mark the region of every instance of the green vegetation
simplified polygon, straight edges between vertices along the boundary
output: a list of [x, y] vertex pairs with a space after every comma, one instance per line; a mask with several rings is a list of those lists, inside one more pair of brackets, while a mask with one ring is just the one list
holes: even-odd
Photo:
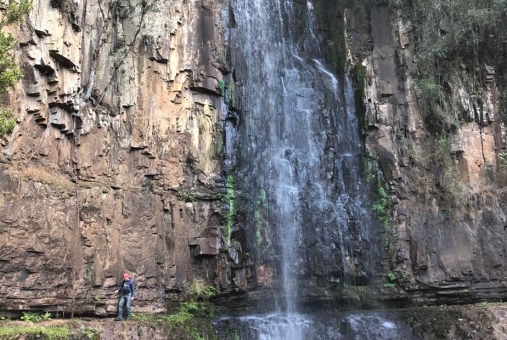
[[16, 123], [16, 117], [12, 114], [12, 110], [7, 109], [3, 108], [0, 108], [0, 137], [1, 137], [6, 134], [12, 132], [13, 129]]
[[217, 124], [214, 128], [212, 143], [212, 148], [213, 154], [210, 155], [210, 157], [216, 156], [221, 157], [222, 155], [224, 144], [224, 131], [221, 125]]
[[254, 220], [257, 222], [259, 222], [261, 218], [261, 216], [260, 212], [256, 210], [254, 213]]
[[225, 85], [224, 81], [220, 80], [217, 85], [216, 88], [219, 94], [222, 95], [225, 93]]
[[101, 331], [99, 328], [91, 327], [85, 327], [79, 330], [80, 334], [81, 334], [89, 340], [98, 340], [100, 339]]
[[[13, 55], [13, 51], [18, 41], [10, 34], [3, 31], [5, 27], [18, 21], [26, 14], [30, 11], [32, 4], [32, 0], [22, 0], [19, 3], [13, 0], [9, 0], [3, 16], [0, 22], [0, 93], [6, 92], [20, 80], [23, 75], [21, 70]], [[0, 108], [0, 137], [11, 132], [15, 125], [16, 119], [13, 115], [12, 111], [4, 108]]]
[[227, 245], [230, 245], [231, 239], [231, 235], [234, 222], [235, 218], [235, 201], [234, 178], [232, 175], [228, 175], [226, 179], [226, 194], [224, 198], [225, 201], [228, 205], [228, 211], [226, 217], [226, 223], [224, 233], [225, 238]]
[[395, 282], [396, 280], [396, 276], [393, 272], [389, 272], [388, 274], [387, 272], [387, 280], [390, 282]]
[[378, 183], [377, 190], [378, 197], [376, 201], [372, 206], [373, 211], [375, 211], [379, 220], [385, 225], [389, 224], [390, 219], [389, 216], [389, 211], [392, 205], [392, 202], [388, 193], [391, 190], [389, 185], [386, 181], [384, 184]]
[[223, 151], [224, 142], [223, 141], [223, 132], [221, 131], [217, 131], [214, 135], [213, 142], [215, 146], [214, 148], [216, 156], [221, 156]]
[[[69, 339], [69, 330], [67, 326], [49, 326], [47, 327], [38, 325], [22, 326], [4, 324], [0, 326], [0, 339], [17, 339], [21, 336], [33, 336], [36, 338], [43, 337], [48, 340], [64, 340]], [[44, 314], [39, 314], [24, 312], [20, 319], [23, 321], [30, 324], [46, 321], [51, 319], [51, 315], [48, 311]]]
[[365, 129], [367, 123], [365, 118], [365, 97], [366, 67], [360, 63], [356, 63], [354, 66], [353, 71], [354, 93], [356, 109], [357, 116], [359, 117], [361, 126]]
[[260, 230], [257, 230], [256, 233], [256, 239], [257, 245], [260, 245], [262, 243], [263, 239], [262, 235]]
[[[4, 16], [0, 21], [0, 28], [4, 29], [3, 28], [13, 23], [17, 22], [21, 19], [23, 15], [27, 14], [31, 10], [32, 4], [32, 0], [21, 0], [23, 1], [8, 0], [6, 9], [5, 10]], [[2, 34], [3, 36], [3, 31]]]
[[5, 92], [19, 80], [22, 78], [22, 72], [16, 61], [13, 57], [13, 49], [15, 48], [17, 41], [11, 34], [4, 32], [5, 27], [20, 20], [22, 16], [30, 11], [32, 4], [32, 0], [23, 0], [18, 3], [13, 0], [9, 0], [3, 17], [0, 21], [0, 92]]
[[431, 102], [437, 101], [441, 98], [442, 92], [442, 86], [436, 82], [435, 78], [431, 76], [425, 76], [427, 77], [416, 78], [415, 80], [419, 96]]
[[391, 288], [395, 286], [395, 283], [397, 279], [396, 275], [391, 271], [386, 276], [387, 282], [383, 285], [386, 287], [387, 287]]
[[498, 152], [498, 157], [501, 163], [501, 165], [506, 166], [507, 166], [507, 152], [500, 152], [499, 154]]
[[156, 326], [160, 326], [165, 328], [171, 339], [192, 340], [218, 340], [214, 333], [212, 323], [206, 318], [197, 317], [193, 314], [194, 310], [194, 303], [183, 303], [178, 310], [178, 312], [170, 315], [164, 314], [150, 315], [152, 314], [132, 314], [132, 319], [141, 323]]
[[[399, 0], [388, 0], [389, 4], [396, 14], [401, 16], [404, 21], [410, 24], [414, 42], [417, 70], [413, 75], [422, 108], [425, 113], [425, 121], [430, 131], [436, 135], [449, 134], [455, 124], [457, 117], [450, 117], [460, 111], [455, 107], [451, 85], [460, 82], [452, 79], [464, 77], [459, 71], [465, 69], [472, 79], [463, 79], [467, 92], [473, 94], [471, 99], [480, 104], [482, 99], [483, 76], [484, 64], [492, 65], [497, 71], [503, 68], [502, 64], [507, 56], [507, 31], [504, 24], [507, 11], [507, 0], [457, 0], [442, 2], [436, 2], [432, 0], [424, 0], [407, 2]], [[506, 75], [497, 72], [496, 79], [500, 89], [505, 88], [507, 81]], [[504, 111], [503, 116], [507, 118]]]
[[228, 100], [227, 104], [228, 104], [230, 108], [232, 108], [236, 107], [236, 102], [235, 89], [233, 84], [229, 84], [228, 89], [228, 94], [227, 98]]
[[390, 216], [393, 203], [389, 193], [391, 189], [387, 182], [382, 183], [380, 180], [377, 180], [377, 199], [372, 206], [373, 211], [375, 212], [378, 219], [384, 225], [383, 246], [387, 253], [390, 249], [391, 241], [391, 229]]
[[84, 279], [85, 285], [90, 285], [92, 284], [92, 280], [94, 272], [94, 269], [92, 264], [90, 264], [86, 267], [85, 276], [84, 274]]
[[164, 314], [151, 315], [141, 314], [133, 314], [131, 318], [142, 323], [165, 327], [169, 334], [173, 335], [173, 338], [195, 340], [216, 340], [216, 335], [214, 334], [212, 325], [208, 319], [214, 316], [214, 306], [208, 300], [219, 293], [215, 287], [207, 285], [203, 280], [195, 280], [188, 289], [189, 301], [181, 303], [176, 313], [170, 315]]
[[392, 189], [387, 181], [385, 181], [379, 169], [379, 159], [370, 153], [368, 152], [364, 160], [366, 177], [370, 184], [372, 189], [372, 196], [375, 198], [371, 207], [377, 218], [384, 226], [383, 241], [383, 246], [386, 252], [389, 252], [392, 241], [394, 241], [392, 233], [391, 222], [391, 217], [393, 205], [393, 201], [391, 197]]
[[195, 193], [184, 190], [180, 190], [177, 194], [177, 196], [181, 199], [186, 202], [194, 202], [196, 201], [196, 197]]
[[205, 284], [204, 280], [196, 280], [189, 286], [188, 290], [188, 294], [192, 300], [203, 301], [209, 301], [209, 299], [217, 295], [218, 295], [219, 292], [215, 287], [208, 285]]
[[218, 141], [216, 143], [215, 151], [216, 155], [220, 156], [222, 154], [223, 148], [223, 141], [222, 139], [218, 139]]
[[21, 321], [22, 320], [29, 323], [36, 323], [44, 321], [51, 319], [51, 315], [48, 311], [44, 314], [38, 314], [23, 312], [23, 316], [21, 317]]
[[22, 336], [32, 336], [36, 338], [44, 337], [44, 339], [49, 340], [65, 340], [69, 339], [70, 334], [69, 330], [66, 326], [54, 327], [32, 326], [23, 327], [13, 326], [0, 326], [0, 339], [12, 340], [17, 339]]
[[392, 8], [399, 10], [404, 18], [411, 21], [416, 41], [416, 49], [419, 67], [430, 74], [432, 69], [438, 73], [445, 68], [443, 61], [462, 57], [474, 60], [482, 53], [495, 52], [490, 55], [506, 56], [507, 50], [507, 32], [504, 27], [505, 14], [507, 10], [507, 0], [458, 0], [436, 3], [432, 0], [421, 0], [408, 3], [400, 0], [390, 0], [389, 3]]
[[264, 189], [260, 189], [255, 202], [256, 202], [256, 205], [262, 207], [260, 208], [267, 209], [268, 207], [266, 197], [266, 192]]

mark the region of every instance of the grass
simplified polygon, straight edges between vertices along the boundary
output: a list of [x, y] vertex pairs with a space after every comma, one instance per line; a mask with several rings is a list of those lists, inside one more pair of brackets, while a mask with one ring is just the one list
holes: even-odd
[[165, 328], [167, 333], [171, 335], [170, 339], [193, 340], [216, 340], [216, 335], [214, 334], [212, 325], [207, 318], [207, 316], [202, 317], [203, 309], [207, 308], [207, 304], [192, 302], [187, 302], [181, 304], [177, 313], [168, 315], [169, 314], [157, 314], [153, 315], [149, 314], [132, 314], [132, 319], [141, 323], [153, 326], [159, 326]]
[[16, 339], [22, 336], [31, 335], [38, 338], [42, 336], [48, 340], [64, 340], [69, 339], [70, 333], [68, 327], [64, 326], [55, 327], [33, 326], [24, 326], [20, 327], [10, 326], [0, 326], [0, 338], [8, 340], [12, 339]]

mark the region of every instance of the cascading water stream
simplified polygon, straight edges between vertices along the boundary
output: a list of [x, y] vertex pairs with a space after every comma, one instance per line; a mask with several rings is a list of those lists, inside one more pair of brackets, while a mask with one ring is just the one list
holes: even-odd
[[[316, 22], [313, 2], [309, 0], [303, 3], [286, 0], [231, 0], [235, 25], [231, 37], [232, 60], [235, 67], [242, 117], [239, 165], [251, 197], [249, 228], [255, 231], [257, 242], [256, 262], [276, 263], [276, 277], [281, 281], [282, 295], [273, 305], [273, 314], [264, 316], [252, 316], [241, 319], [255, 332], [243, 339], [280, 340], [308, 339], [316, 324], [313, 317], [299, 315], [299, 307], [309, 286], [317, 284], [316, 277], [323, 282], [365, 280], [372, 274], [372, 254], [370, 238], [371, 214], [367, 202], [366, 186], [361, 175], [361, 147], [351, 85], [347, 80], [339, 80], [327, 66], [320, 48], [324, 42], [315, 32]], [[265, 195], [269, 207], [259, 211], [259, 202]], [[336, 331], [333, 336], [324, 336], [319, 339], [338, 339]]]

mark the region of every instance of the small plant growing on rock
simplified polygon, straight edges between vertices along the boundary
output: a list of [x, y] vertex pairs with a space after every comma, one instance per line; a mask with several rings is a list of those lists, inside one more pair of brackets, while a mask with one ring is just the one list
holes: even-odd
[[224, 81], [220, 80], [217, 85], [216, 88], [220, 95], [223, 95], [225, 91], [225, 85]]
[[[16, 61], [13, 57], [12, 52], [17, 42], [16, 38], [10, 34], [3, 31], [4, 27], [18, 21], [26, 14], [30, 11], [32, 4], [32, 0], [23, 0], [19, 2], [9, 0], [7, 4], [6, 9], [2, 18], [0, 21], [0, 93], [7, 92], [8, 89], [16, 84], [23, 76], [22, 72]], [[11, 110], [0, 108], [0, 137], [7, 133], [11, 132], [15, 125], [16, 119], [13, 115]]]
[[51, 318], [51, 314], [48, 312], [42, 315], [38, 314], [23, 312], [23, 316], [21, 317], [21, 321], [22, 320], [29, 323], [36, 323], [44, 321], [52, 319]]
[[395, 283], [397, 279], [396, 275], [392, 272], [389, 272], [386, 276], [387, 282], [386, 282], [382, 285], [386, 288], [393, 288], [397, 285]]
[[0, 339], [36, 339], [59, 340], [66, 340], [70, 338], [70, 334], [69, 330], [67, 326], [55, 327], [48, 327], [38, 326], [32, 325], [34, 326], [0, 326]]
[[0, 108], [0, 137], [1, 137], [6, 134], [12, 132], [13, 129], [16, 123], [16, 118], [13, 114], [11, 110]]
[[498, 155], [499, 160], [500, 160], [502, 165], [507, 165], [507, 152], [500, 152]]
[[151, 315], [134, 313], [131, 317], [138, 322], [154, 325], [161, 325], [176, 338], [198, 340], [208, 339], [211, 340], [217, 340], [216, 336], [213, 331], [209, 318], [214, 316], [214, 306], [207, 300], [218, 293], [218, 290], [212, 286], [206, 285], [204, 280], [197, 280], [192, 283], [188, 290], [189, 296], [189, 300], [180, 304], [176, 313], [169, 315], [165, 314]]
[[191, 299], [192, 300], [207, 301], [211, 298], [217, 295], [218, 295], [219, 291], [214, 287], [210, 285], [206, 285], [204, 281], [202, 280], [195, 280], [189, 287], [188, 292]]
[[263, 238], [262, 234], [260, 230], [257, 230], [256, 233], [256, 239], [257, 245], [258, 245], [262, 244], [263, 240]]
[[0, 92], [6, 92], [11, 87], [20, 79], [22, 78], [22, 72], [16, 61], [13, 57], [12, 52], [17, 42], [15, 37], [10, 34], [3, 31], [4, 27], [20, 20], [24, 14], [26, 14], [31, 10], [32, 1], [24, 0], [18, 3], [12, 0], [9, 0], [5, 13], [0, 22]]
[[96, 340], [100, 339], [101, 330], [97, 328], [93, 327], [85, 327], [80, 330], [80, 333], [88, 339], [91, 340]]
[[178, 192], [177, 196], [181, 199], [186, 202], [195, 202], [196, 200], [196, 198], [195, 193], [183, 190], [182, 190]]

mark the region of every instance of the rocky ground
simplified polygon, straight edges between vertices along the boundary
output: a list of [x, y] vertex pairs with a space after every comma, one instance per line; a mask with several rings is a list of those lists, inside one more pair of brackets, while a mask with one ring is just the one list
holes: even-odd
[[[116, 322], [111, 318], [104, 319], [88, 318], [62, 319], [49, 319], [38, 322], [3, 320], [0, 324], [0, 339], [102, 339], [111, 340], [129, 339], [133, 340], [140, 339], [221, 339], [221, 335], [211, 330], [211, 320], [200, 320], [193, 318], [170, 319], [166, 316], [153, 316], [137, 314], [129, 321]], [[404, 321], [412, 330], [414, 337], [426, 340], [507, 340], [507, 303], [483, 303], [473, 305], [424, 307], [382, 311], [377, 311], [373, 314]]]
[[198, 320], [177, 320], [173, 322], [167, 320], [163, 321], [152, 317], [141, 317], [137, 319], [126, 321], [116, 321], [112, 318], [104, 319], [59, 319], [45, 320], [40, 322], [10, 321], [3, 321], [0, 325], [0, 339], [20, 339], [24, 340], [35, 339], [61, 340], [68, 339], [78, 340], [85, 339], [89, 340], [100, 339], [112, 340], [129, 339], [135, 340], [148, 339], [156, 340], [169, 339], [197, 339], [200, 337], [206, 339], [216, 339], [209, 322]]
[[419, 334], [424, 339], [444, 339], [449, 340], [453, 339], [496, 340], [502, 340], [507, 339], [507, 305], [502, 303], [496, 304], [483, 303], [474, 305], [452, 306], [428, 307], [407, 310], [407, 320], [411, 325], [415, 334]]

